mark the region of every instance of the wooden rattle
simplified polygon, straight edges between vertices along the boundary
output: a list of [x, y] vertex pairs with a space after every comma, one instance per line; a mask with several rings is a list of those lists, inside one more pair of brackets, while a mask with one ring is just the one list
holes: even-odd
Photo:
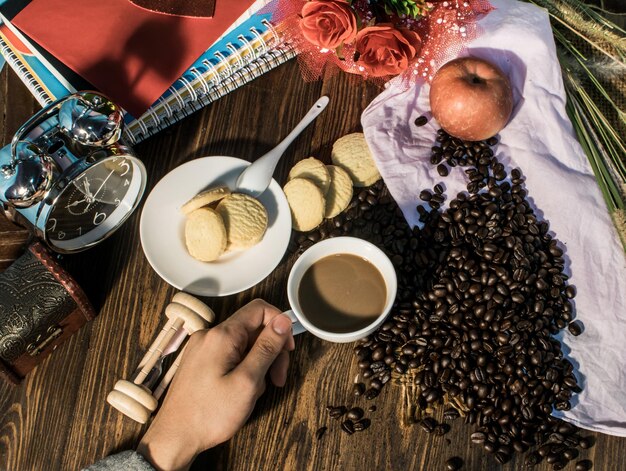
[[159, 399], [167, 388], [173, 377], [181, 361], [185, 348], [180, 351], [175, 361], [163, 377], [153, 393], [151, 388], [156, 382], [161, 374], [161, 366], [164, 358], [177, 350], [187, 337], [196, 331], [207, 328], [215, 321], [215, 314], [208, 306], [196, 298], [184, 292], [179, 292], [172, 298], [172, 302], [164, 309], [168, 320], [140, 362], [133, 376], [133, 381], [119, 380], [107, 397], [107, 402], [123, 414], [142, 424], [146, 423], [153, 411], [157, 408]]

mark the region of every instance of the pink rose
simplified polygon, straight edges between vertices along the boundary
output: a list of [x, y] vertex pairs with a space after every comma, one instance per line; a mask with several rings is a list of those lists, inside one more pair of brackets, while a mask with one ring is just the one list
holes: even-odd
[[300, 28], [305, 39], [311, 43], [322, 48], [330, 49], [334, 49], [343, 43], [353, 41], [356, 36], [357, 28], [357, 19], [349, 4], [343, 0], [313, 0], [305, 3], [301, 11], [302, 18], [300, 22]]
[[407, 69], [409, 65], [418, 55], [422, 46], [420, 35], [408, 29], [398, 29], [390, 25], [378, 25], [364, 28], [356, 36], [356, 49], [358, 56], [356, 64], [363, 67], [366, 73], [374, 77], [381, 77], [389, 75], [396, 75]]

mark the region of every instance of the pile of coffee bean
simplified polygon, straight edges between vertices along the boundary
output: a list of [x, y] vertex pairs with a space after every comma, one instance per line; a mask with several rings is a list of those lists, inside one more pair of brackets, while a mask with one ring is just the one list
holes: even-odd
[[[539, 448], [527, 455], [526, 463], [530, 466], [544, 459], [557, 470], [578, 456], [577, 448], [586, 448], [591, 442], [576, 427], [551, 416], [553, 410], [569, 411], [571, 394], [580, 392], [571, 363], [563, 356], [560, 343], [552, 336], [567, 326], [574, 336], [583, 332], [579, 321], [572, 323], [574, 289], [564, 271], [563, 251], [549, 232], [549, 224], [539, 219], [528, 202], [520, 169], [512, 169], [509, 183], [504, 165], [498, 162], [491, 147], [498, 143], [495, 138], [479, 142], [462, 142], [440, 130], [437, 135], [438, 144], [432, 148], [431, 161], [441, 176], [446, 176], [453, 167], [464, 167], [469, 180], [467, 191], [457, 194], [444, 212], [439, 211], [444, 199], [444, 184], [439, 184], [431, 191], [421, 191], [420, 198], [425, 204], [417, 207], [424, 228], [409, 229], [392, 203], [380, 204], [371, 211], [371, 239], [387, 252], [397, 269], [399, 280], [398, 298], [390, 319], [376, 332], [355, 346], [362, 378], [368, 386], [364, 393], [367, 398], [376, 397], [384, 385], [394, 377], [409, 377], [418, 387], [417, 405], [420, 412], [439, 404], [457, 405], [466, 422], [478, 426], [471, 440], [481, 445], [501, 463], [509, 461], [514, 453]], [[425, 432], [433, 432], [437, 428], [426, 419], [420, 423]]]

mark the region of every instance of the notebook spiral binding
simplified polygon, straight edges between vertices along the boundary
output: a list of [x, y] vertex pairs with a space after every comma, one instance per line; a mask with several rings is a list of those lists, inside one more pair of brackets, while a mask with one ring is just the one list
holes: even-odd
[[9, 46], [0, 35], [0, 52], [4, 57], [6, 61], [16, 73], [32, 94], [42, 106], [45, 106], [53, 101], [54, 101], [49, 92], [38, 82], [34, 79], [33, 75], [26, 65], [17, 57]]
[[279, 33], [269, 21], [263, 20], [264, 31], [260, 31], [256, 28], [250, 28], [251, 40], [239, 34], [236, 44], [230, 43], [226, 46], [230, 52], [227, 56], [219, 52], [214, 53], [214, 60], [204, 59], [201, 66], [191, 68], [171, 86], [167, 92], [142, 116], [128, 124], [125, 129], [125, 137], [131, 145], [138, 143], [186, 116], [214, 101], [268, 71], [294, 57], [296, 53], [289, 44], [282, 41]]

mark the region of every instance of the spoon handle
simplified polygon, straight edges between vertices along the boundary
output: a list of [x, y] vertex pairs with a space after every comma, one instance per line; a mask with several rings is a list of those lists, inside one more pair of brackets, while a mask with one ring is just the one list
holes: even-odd
[[287, 148], [300, 133], [325, 109], [329, 102], [329, 96], [322, 96], [312, 107], [302, 119], [295, 127], [278, 145], [257, 160], [269, 160], [273, 162], [270, 173], [271, 176], [280, 158]]

